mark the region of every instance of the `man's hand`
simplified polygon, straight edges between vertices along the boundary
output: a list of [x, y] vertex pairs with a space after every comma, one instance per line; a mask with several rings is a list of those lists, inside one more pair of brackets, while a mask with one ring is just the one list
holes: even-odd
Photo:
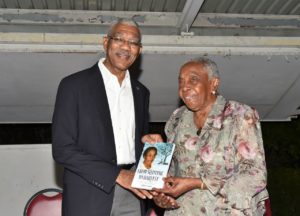
[[144, 143], [147, 143], [145, 142], [152, 144], [158, 143], [159, 142], [163, 142], [163, 140], [160, 134], [148, 134], [143, 136], [141, 141]]
[[115, 182], [124, 188], [129, 190], [136, 194], [136, 195], [142, 199], [147, 199], [145, 198], [152, 199], [153, 197], [149, 191], [140, 189], [132, 188], [131, 185], [134, 175], [134, 171], [126, 170], [121, 170]]
[[188, 178], [172, 177], [168, 177], [164, 179], [164, 183], [165, 182], [163, 189], [155, 189], [153, 190], [159, 193], [164, 193], [171, 196], [176, 198], [188, 191], [198, 188], [200, 189], [201, 187], [201, 180], [197, 178]]

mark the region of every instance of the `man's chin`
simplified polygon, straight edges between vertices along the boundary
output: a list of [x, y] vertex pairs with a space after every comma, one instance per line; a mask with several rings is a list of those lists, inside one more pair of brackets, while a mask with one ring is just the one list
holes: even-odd
[[127, 63], [125, 64], [121, 64], [117, 65], [118, 69], [122, 71], [126, 71], [132, 64]]

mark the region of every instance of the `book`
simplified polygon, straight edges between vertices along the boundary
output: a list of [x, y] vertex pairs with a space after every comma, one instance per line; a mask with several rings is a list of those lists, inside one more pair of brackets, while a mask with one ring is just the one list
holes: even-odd
[[157, 189], [163, 188], [164, 183], [163, 178], [167, 176], [173, 153], [175, 148], [175, 144], [171, 143], [166, 143], [162, 142], [154, 144], [145, 143], [142, 154], [139, 161], [131, 186], [135, 188], [151, 190], [153, 188], [159, 188]]

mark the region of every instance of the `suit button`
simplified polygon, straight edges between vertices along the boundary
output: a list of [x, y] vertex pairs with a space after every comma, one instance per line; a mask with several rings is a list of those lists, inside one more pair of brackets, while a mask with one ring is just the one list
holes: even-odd
[[116, 163], [116, 160], [112, 160], [113, 163]]

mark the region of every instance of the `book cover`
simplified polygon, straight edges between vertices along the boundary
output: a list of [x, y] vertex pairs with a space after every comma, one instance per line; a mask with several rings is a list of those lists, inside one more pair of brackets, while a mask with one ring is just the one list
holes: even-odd
[[171, 161], [175, 146], [173, 143], [165, 143], [164, 142], [153, 144], [145, 143], [142, 154], [139, 161], [135, 174], [132, 184], [132, 187], [137, 188], [150, 190], [153, 188], [162, 188], [164, 183], [163, 178], [167, 176], [168, 171]]

